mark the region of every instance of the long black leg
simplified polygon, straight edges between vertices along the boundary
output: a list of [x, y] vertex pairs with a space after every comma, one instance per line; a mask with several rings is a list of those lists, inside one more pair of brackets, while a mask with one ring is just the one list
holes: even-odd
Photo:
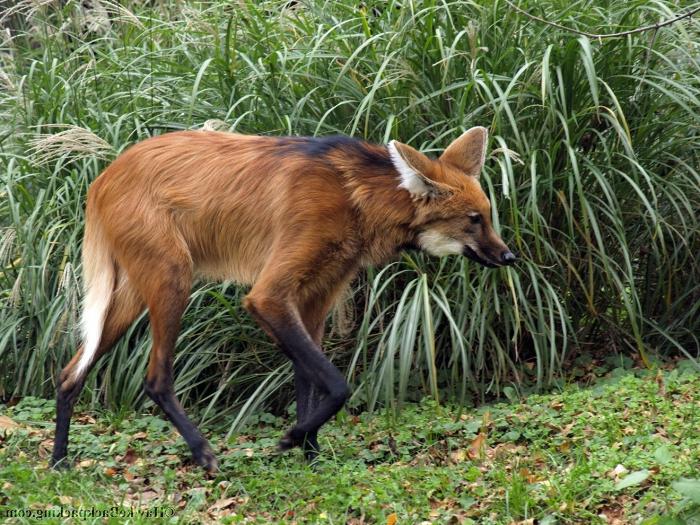
[[215, 472], [218, 468], [217, 460], [207, 441], [196, 426], [190, 421], [174, 394], [172, 380], [163, 382], [146, 379], [145, 384], [145, 390], [148, 396], [160, 407], [182, 436], [188, 445], [196, 462], [210, 472]]
[[339, 411], [350, 394], [349, 388], [342, 374], [321, 351], [311, 338], [305, 328], [294, 313], [292, 308], [276, 299], [255, 299], [250, 294], [246, 299], [245, 306], [261, 325], [276, 339], [284, 353], [292, 360], [296, 373], [301, 379], [313, 384], [323, 396], [317, 405], [304, 416], [304, 420], [290, 429], [280, 442], [280, 448], [284, 450], [297, 446], [302, 446], [306, 437], [311, 434], [317, 433], [318, 429]]
[[143, 309], [143, 303], [130, 286], [124, 280], [121, 286], [113, 293], [111, 305], [104, 324], [98, 349], [94, 357], [86, 369], [79, 374], [75, 371], [83, 349], [78, 351], [68, 365], [64, 368], [59, 377], [57, 391], [57, 408], [56, 427], [51, 465], [56, 468], [69, 467], [66, 460], [70, 422], [74, 407], [83, 387], [87, 375], [101, 356], [108, 352], [123, 335], [129, 326]]
[[193, 455], [194, 460], [210, 472], [215, 472], [218, 468], [217, 461], [207, 441], [198, 429], [189, 419], [174, 394], [173, 375], [173, 355], [182, 316], [187, 302], [189, 290], [189, 282], [182, 283], [172, 280], [149, 306], [149, 313], [153, 338], [153, 342], [145, 385], [146, 393], [165, 413], [168, 418], [174, 425], [187, 443]]
[[[306, 380], [301, 373], [295, 372], [295, 382], [297, 413], [297, 424], [300, 425], [304, 423], [307, 416], [315, 410], [319, 403], [321, 398], [320, 393], [314, 383]], [[317, 437], [318, 431], [311, 431], [305, 437], [303, 445], [304, 455], [308, 461], [313, 461], [318, 455], [320, 448]]]
[[59, 385], [57, 389], [57, 396], [56, 407], [57, 413], [53, 452], [50, 462], [50, 466], [54, 468], [68, 468], [70, 464], [66, 461], [70, 421], [72, 416], [75, 403], [84, 385], [84, 378], [69, 385], [59, 379]]

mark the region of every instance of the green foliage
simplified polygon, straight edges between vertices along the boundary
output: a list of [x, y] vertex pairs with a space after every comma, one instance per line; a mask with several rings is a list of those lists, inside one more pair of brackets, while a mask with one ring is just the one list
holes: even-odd
[[[164, 419], [152, 416], [78, 413], [72, 431], [72, 471], [56, 473], [46, 467], [52, 435], [53, 401], [26, 398], [13, 408], [0, 405], [0, 416], [12, 418], [16, 427], [0, 444], [0, 513], [6, 509], [53, 510], [62, 504], [66, 508], [172, 509], [177, 523], [227, 522], [231, 523], [390, 523], [389, 516], [395, 512], [398, 523], [462, 523], [509, 524], [533, 520], [537, 523], [624, 523], [693, 525], [700, 519], [700, 434], [700, 376], [697, 371], [633, 372], [620, 375], [594, 388], [567, 387], [561, 394], [534, 395], [516, 404], [495, 404], [468, 410], [427, 400], [407, 406], [398, 416], [391, 410], [351, 417], [343, 413], [319, 435], [324, 452], [314, 468], [304, 464], [301, 452], [276, 454], [276, 441], [291, 422], [265, 413], [252, 419], [240, 434], [227, 438], [221, 431], [208, 431], [222, 469], [215, 478], [207, 478], [201, 469], [190, 462], [187, 446]], [[657, 450], [665, 447], [667, 458], [659, 461]], [[153, 523], [136, 515], [133, 523]]]
[[[370, 407], [430, 396], [465, 403], [507, 390], [514, 400], [525, 387], [549, 387], [563, 377], [566, 355], [593, 350], [633, 352], [644, 360], [675, 351], [696, 358], [700, 320], [698, 124], [700, 120], [699, 21], [689, 20], [655, 31], [595, 42], [522, 17], [500, 0], [480, 2], [363, 2], [315, 0], [284, 8], [284, 2], [109, 4], [103, 14], [81, 12], [77, 2], [17, 3], [4, 22], [13, 26], [0, 48], [0, 175], [0, 268], [0, 395], [50, 395], [56, 375], [75, 351], [80, 279], [79, 253], [86, 188], [114, 155], [136, 141], [168, 130], [211, 125], [246, 133], [327, 135], [339, 132], [380, 142], [396, 137], [434, 155], [472, 124], [489, 126], [492, 139], [482, 183], [494, 202], [494, 222], [522, 260], [515, 268], [487, 270], [459, 258], [437, 260], [414, 254], [384, 269], [370, 269], [360, 277], [325, 347], [355, 386], [352, 404]], [[244, 291], [232, 285], [199, 285], [186, 314], [176, 362], [177, 391], [186, 406], [200, 406], [204, 423], [228, 411], [238, 413], [234, 427], [260, 407], [283, 408], [290, 398], [291, 370], [283, 358], [238, 306]], [[569, 26], [603, 33], [652, 23], [682, 9], [670, 0], [550, 1], [521, 1], [522, 8]], [[87, 391], [111, 405], [137, 406], [145, 400], [141, 389], [149, 345], [147, 323], [142, 319], [90, 377]]]

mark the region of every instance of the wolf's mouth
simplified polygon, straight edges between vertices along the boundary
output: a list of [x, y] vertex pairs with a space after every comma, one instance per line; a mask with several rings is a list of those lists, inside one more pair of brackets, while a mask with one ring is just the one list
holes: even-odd
[[500, 267], [501, 265], [490, 261], [483, 258], [479, 255], [472, 249], [468, 246], [464, 246], [463, 255], [474, 261], [479, 263], [487, 267], [492, 268]]

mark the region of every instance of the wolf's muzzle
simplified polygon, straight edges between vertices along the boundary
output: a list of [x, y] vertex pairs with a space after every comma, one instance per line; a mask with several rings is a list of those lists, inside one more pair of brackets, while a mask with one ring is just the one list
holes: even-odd
[[492, 268], [498, 267], [499, 265], [492, 262], [482, 257], [475, 251], [468, 246], [464, 246], [463, 255], [474, 261], [479, 263], [487, 267]]

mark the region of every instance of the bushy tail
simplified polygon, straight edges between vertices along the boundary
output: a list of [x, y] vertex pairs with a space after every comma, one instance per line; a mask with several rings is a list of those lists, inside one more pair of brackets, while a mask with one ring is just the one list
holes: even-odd
[[96, 218], [90, 218], [88, 213], [82, 252], [84, 284], [84, 298], [82, 311], [81, 326], [83, 344], [80, 358], [74, 369], [74, 378], [79, 378], [84, 375], [95, 357], [101, 338], [107, 312], [111, 302], [115, 280], [115, 266], [101, 225]]

